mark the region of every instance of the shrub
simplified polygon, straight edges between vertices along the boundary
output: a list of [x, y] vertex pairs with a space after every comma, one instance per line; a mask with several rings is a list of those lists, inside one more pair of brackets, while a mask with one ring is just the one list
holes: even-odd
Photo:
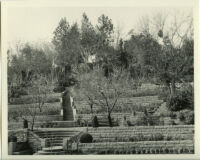
[[65, 91], [65, 87], [63, 86], [58, 86], [52, 90], [54, 91], [52, 92], [59, 93]]
[[8, 138], [8, 142], [17, 142], [17, 137], [13, 135], [10, 135]]
[[184, 113], [182, 112], [180, 112], [179, 115], [179, 117], [178, 117], [180, 121], [184, 121], [185, 119]]
[[93, 139], [92, 135], [91, 135], [87, 133], [83, 133], [80, 137], [80, 142], [83, 143], [92, 143]]
[[172, 136], [168, 135], [164, 138], [164, 139], [168, 141], [172, 140], [173, 139]]
[[184, 87], [174, 95], [169, 97], [167, 100], [167, 108], [172, 111], [179, 111], [185, 109], [189, 109], [193, 110], [194, 108], [193, 90], [193, 89], [194, 88], [190, 85]]
[[135, 124], [138, 126], [146, 126], [147, 124], [147, 117], [144, 115], [140, 115], [142, 116], [137, 116], [137, 118]]
[[23, 95], [28, 95], [27, 91], [22, 87], [18, 86], [14, 87], [12, 87], [10, 88], [9, 97], [14, 98], [18, 98]]
[[194, 124], [194, 111], [188, 110], [182, 110], [184, 111], [180, 111], [179, 116], [178, 115], [179, 120], [185, 123], [186, 124]]
[[96, 115], [92, 118], [92, 127], [99, 127], [98, 119]]
[[194, 124], [194, 111], [190, 111], [186, 116], [185, 114], [185, 120], [186, 124]]
[[132, 125], [131, 121], [128, 120], [127, 122], [128, 126], [132, 126]]
[[162, 134], [158, 133], [154, 135], [155, 139], [155, 141], [160, 141], [164, 139], [164, 136]]

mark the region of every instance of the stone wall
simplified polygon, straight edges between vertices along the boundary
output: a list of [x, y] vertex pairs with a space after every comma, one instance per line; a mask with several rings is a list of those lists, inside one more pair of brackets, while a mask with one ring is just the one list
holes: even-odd
[[108, 154], [150, 154], [154, 153], [159, 154], [172, 153], [170, 154], [176, 153], [174, 154], [181, 153], [194, 153], [194, 142], [190, 140], [186, 140], [182, 141], [152, 141], [132, 142], [114, 142], [94, 143], [79, 143], [78, 148], [79, 151], [83, 153], [87, 153]]
[[31, 148], [33, 152], [37, 152], [37, 151], [42, 149], [42, 145], [45, 146], [45, 140], [40, 138], [35, 134], [33, 132], [29, 131], [26, 129], [21, 129], [19, 130], [9, 130], [8, 132], [8, 136], [13, 135], [15, 135], [17, 137], [17, 141], [20, 145], [20, 143], [28, 142], [29, 147]]
[[34, 133], [30, 131], [29, 130], [28, 137], [28, 143], [33, 152], [35, 153], [40, 150], [41, 150], [44, 145], [45, 147], [45, 141], [46, 140], [39, 138], [39, 136], [38, 136]]
[[[40, 115], [36, 116], [35, 120], [36, 122], [47, 121], [62, 121], [63, 117], [60, 115]], [[19, 122], [23, 124], [23, 119], [19, 117], [17, 121], [8, 121], [12, 123], [15, 122]], [[31, 120], [31, 117], [27, 116], [25, 117], [29, 120]]]
[[182, 125], [178, 126], [174, 125], [176, 126], [146, 126], [126, 127], [116, 127], [110, 128], [110, 127], [90, 128], [88, 129], [88, 133], [90, 133], [93, 137], [94, 142], [120, 141], [130, 141], [153, 140], [159, 138], [154, 136], [161, 136], [163, 137], [159, 137], [163, 140], [193, 140], [194, 138], [194, 126], [192, 125]]

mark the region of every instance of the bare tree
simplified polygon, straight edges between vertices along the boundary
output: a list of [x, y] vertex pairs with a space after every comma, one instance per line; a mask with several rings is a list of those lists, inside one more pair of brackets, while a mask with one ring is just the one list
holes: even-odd
[[150, 22], [151, 24], [150, 18], [147, 14], [146, 16], [142, 16], [139, 20], [138, 25], [138, 31], [146, 35], [149, 34], [150, 34], [151, 31], [150, 24], [151, 26]]
[[142, 17], [139, 26], [142, 33], [149, 34], [158, 41], [161, 46], [161, 52], [159, 56], [160, 60], [154, 67], [162, 81], [167, 85], [169, 89], [171, 94], [174, 94], [176, 86], [175, 85], [176, 82], [180, 80], [184, 73], [182, 72], [185, 71], [188, 66], [188, 62], [190, 57], [188, 55], [184, 55], [182, 48], [183, 44], [189, 39], [193, 41], [193, 18], [191, 12], [178, 12], [177, 10], [173, 13], [174, 12], [169, 13], [159, 12], [153, 15], [152, 17], [148, 16]]
[[[165, 24], [169, 26], [164, 28], [169, 28], [168, 30], [166, 29], [162, 31], [163, 33], [161, 37], [163, 42], [162, 49], [163, 54], [161, 56], [160, 55], [162, 64], [158, 66], [166, 66], [164, 67], [160, 67], [165, 70], [160, 70], [158, 69], [159, 72], [163, 72], [167, 74], [164, 77], [168, 79], [168, 83], [167, 84], [170, 90], [171, 95], [175, 94], [176, 88], [176, 82], [182, 80], [180, 79], [184, 76], [185, 72], [190, 64], [187, 62], [190, 62], [189, 58], [191, 58], [188, 54], [184, 54], [183, 45], [186, 41], [190, 40], [193, 41], [193, 21], [192, 14], [191, 13], [187, 14], [176, 14], [171, 17], [171, 21], [167, 21], [171, 24], [163, 23], [163, 28], [164, 26]], [[193, 52], [193, 50], [191, 46], [191, 52]]]
[[87, 73], [80, 75], [79, 79], [80, 85], [80, 90], [77, 90], [82, 93], [87, 100], [90, 105], [91, 109], [91, 113], [92, 111], [92, 106], [94, 105], [98, 105], [96, 106], [100, 107], [107, 112], [107, 116], [108, 120], [110, 126], [113, 126], [111, 115], [118, 102], [120, 97], [122, 96], [126, 89], [131, 87], [130, 86], [134, 83], [130, 83], [129, 75], [126, 71], [120, 72], [119, 69], [114, 69], [114, 71], [109, 77], [105, 77], [103, 73], [103, 70], [96, 68], [94, 70], [89, 73]]
[[31, 130], [35, 129], [34, 128], [35, 122], [37, 118], [37, 116], [41, 114], [44, 110], [46, 108], [45, 103], [47, 100], [47, 94], [51, 92], [50, 90], [49, 83], [45, 77], [41, 76], [37, 76], [37, 79], [33, 80], [32, 81], [32, 85], [29, 90], [30, 94], [30, 102], [31, 100], [32, 104], [26, 104], [26, 107], [21, 108], [19, 111], [19, 118], [20, 116], [23, 120], [27, 120], [31, 125]]

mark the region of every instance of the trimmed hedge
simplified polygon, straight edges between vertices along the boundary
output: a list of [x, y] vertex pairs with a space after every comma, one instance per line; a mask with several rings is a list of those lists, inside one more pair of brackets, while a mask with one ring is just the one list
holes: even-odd
[[80, 143], [92, 143], [93, 139], [92, 135], [91, 135], [88, 133], [83, 133], [80, 137]]

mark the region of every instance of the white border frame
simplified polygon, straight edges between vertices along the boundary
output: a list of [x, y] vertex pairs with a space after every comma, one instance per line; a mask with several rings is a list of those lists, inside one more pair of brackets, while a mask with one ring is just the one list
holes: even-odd
[[[200, 41], [199, 40], [199, 5], [198, 0], [152, 0], [90, 0], [56, 0], [31, 0], [18, 0], [14, 1], [3, 1], [1, 4], [1, 26], [2, 24], [1, 32], [2, 38], [1, 36], [2, 55], [1, 53], [2, 63], [2, 87], [1, 91], [2, 95], [2, 153], [2, 159], [16, 159], [45, 159], [73, 159], [104, 159], [200, 159], [200, 135], [200, 128], [198, 114], [200, 113], [200, 108], [196, 106], [200, 106], [200, 100], [197, 98], [200, 94], [200, 73], [200, 68], [198, 62], [200, 62], [200, 55], [198, 54]], [[169, 155], [68, 155], [34, 156], [26, 156], [28, 155], [18, 156], [8, 155], [7, 151], [8, 145], [7, 140], [8, 136], [7, 118], [8, 120], [7, 113], [7, 56], [6, 52], [7, 48], [7, 44], [6, 33], [7, 33], [6, 26], [6, 20], [7, 18], [6, 9], [11, 6], [15, 7], [20, 6], [48, 7], [60, 7], [58, 6], [67, 7], [164, 7], [186, 7], [190, 6], [193, 7], [194, 21], [194, 39], [195, 41], [194, 46], [195, 50], [194, 55], [194, 71], [195, 101], [195, 154], [185, 154], [175, 155], [177, 154]]]

